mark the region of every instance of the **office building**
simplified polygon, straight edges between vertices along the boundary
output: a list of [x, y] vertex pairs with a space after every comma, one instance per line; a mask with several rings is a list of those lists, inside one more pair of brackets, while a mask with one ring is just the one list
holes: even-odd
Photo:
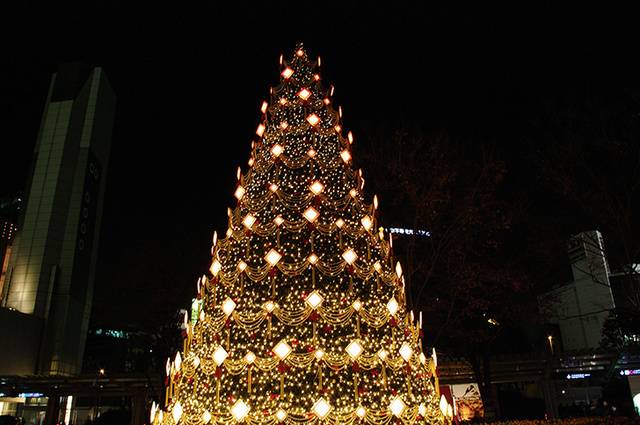
[[26, 199], [21, 227], [12, 246], [11, 258], [6, 271], [0, 311], [0, 331], [5, 349], [0, 364], [0, 375], [35, 374], [72, 375], [80, 371], [91, 309], [97, 252], [115, 103], [115, 98], [103, 70], [79, 64], [69, 64], [63, 66], [53, 75], [33, 155], [32, 168], [25, 195]]

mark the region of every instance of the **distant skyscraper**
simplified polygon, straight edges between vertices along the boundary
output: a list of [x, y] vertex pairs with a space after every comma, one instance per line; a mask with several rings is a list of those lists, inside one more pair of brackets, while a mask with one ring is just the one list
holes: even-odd
[[541, 311], [549, 323], [557, 324], [560, 330], [563, 348], [567, 350], [592, 349], [598, 347], [602, 338], [602, 329], [605, 321], [615, 306], [614, 298], [609, 278], [610, 272], [605, 252], [603, 238], [599, 231], [581, 232], [568, 240], [568, 252], [571, 263], [573, 281], [559, 286], [544, 294], [539, 299]]
[[80, 371], [92, 301], [95, 267], [115, 103], [115, 98], [103, 70], [76, 64], [65, 65], [53, 76], [34, 152], [33, 168], [28, 185], [23, 222], [15, 242], [5, 281], [0, 318], [0, 330], [5, 346], [12, 345], [11, 349], [0, 355], [0, 373], [74, 374]]

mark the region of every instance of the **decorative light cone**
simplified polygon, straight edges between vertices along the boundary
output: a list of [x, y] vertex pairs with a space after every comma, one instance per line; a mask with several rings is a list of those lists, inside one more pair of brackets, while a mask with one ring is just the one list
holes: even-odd
[[[397, 269], [390, 234], [379, 229], [376, 196], [371, 206], [365, 202], [363, 172], [353, 168], [353, 135], [346, 130], [342, 111], [333, 100], [333, 88], [324, 86], [318, 62], [300, 45], [289, 56], [280, 60], [278, 85], [269, 90], [270, 100], [261, 104], [254, 136], [246, 150], [249, 167], [234, 174], [232, 207], [228, 211], [224, 240], [214, 237], [211, 249], [210, 275], [199, 283], [197, 309], [186, 324], [184, 348], [178, 361], [171, 357], [166, 367], [168, 383], [164, 398], [165, 410], [155, 407], [150, 425], [261, 423], [307, 425], [334, 423], [443, 423], [450, 410], [446, 400], [441, 413], [437, 388], [429, 378], [436, 363], [420, 352], [415, 325], [407, 313], [401, 268]], [[367, 371], [373, 368], [381, 374], [374, 380]], [[222, 157], [218, 160], [233, 163], [239, 159]]]

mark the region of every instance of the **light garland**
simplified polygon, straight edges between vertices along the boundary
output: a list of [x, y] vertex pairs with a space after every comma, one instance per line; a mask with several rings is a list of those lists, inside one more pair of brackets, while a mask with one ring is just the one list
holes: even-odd
[[234, 195], [238, 204], [230, 210], [225, 240], [214, 235], [210, 275], [197, 280], [199, 307], [186, 323], [184, 347], [166, 367], [168, 380], [164, 410], [153, 404], [149, 422], [162, 425], [251, 424], [335, 424], [448, 423], [450, 406], [440, 403], [435, 352], [427, 358], [422, 351], [421, 322], [415, 323], [412, 313], [406, 311], [402, 268], [393, 258], [391, 242], [377, 223], [378, 198], [368, 205], [363, 198], [363, 172], [351, 169], [353, 134], [342, 137], [341, 110], [332, 108], [333, 89], [323, 89], [315, 62], [311, 62], [301, 45], [288, 63], [281, 57], [281, 84], [271, 90], [271, 99], [261, 104], [262, 121], [258, 124], [247, 171], [238, 173]]

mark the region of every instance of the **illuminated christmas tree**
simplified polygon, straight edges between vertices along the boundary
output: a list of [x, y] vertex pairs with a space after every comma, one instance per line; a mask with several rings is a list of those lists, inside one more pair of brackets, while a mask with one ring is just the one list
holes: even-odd
[[351, 132], [344, 138], [340, 111], [332, 109], [332, 89], [323, 88], [318, 70], [321, 60], [311, 61], [301, 44], [287, 63], [281, 58], [280, 84], [271, 90], [270, 102], [261, 104], [262, 120], [258, 127], [246, 173], [238, 169], [237, 206], [228, 210], [229, 224], [225, 239], [213, 238], [211, 273], [198, 281], [198, 306], [186, 320], [184, 350], [167, 363], [167, 387], [164, 411], [153, 405], [150, 422], [161, 424], [254, 423], [335, 423], [444, 423], [447, 405], [439, 396], [435, 354], [427, 357], [422, 353], [421, 330], [406, 306], [401, 265], [393, 260], [390, 237], [377, 227], [377, 197], [369, 205], [364, 198], [362, 172], [352, 169]]

